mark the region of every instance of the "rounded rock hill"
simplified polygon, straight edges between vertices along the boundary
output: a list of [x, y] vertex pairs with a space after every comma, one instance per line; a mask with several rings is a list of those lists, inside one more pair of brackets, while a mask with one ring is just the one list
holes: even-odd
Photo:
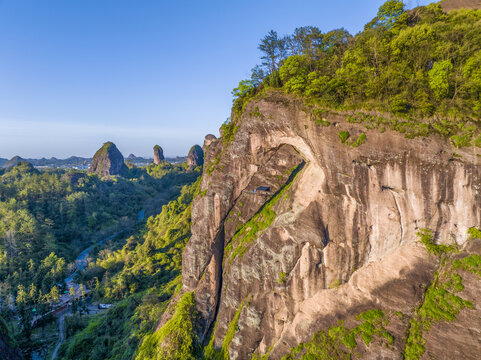
[[91, 173], [95, 173], [101, 176], [108, 176], [117, 175], [124, 176], [128, 170], [124, 162], [124, 157], [113, 142], [106, 142], [95, 154], [88, 172]]

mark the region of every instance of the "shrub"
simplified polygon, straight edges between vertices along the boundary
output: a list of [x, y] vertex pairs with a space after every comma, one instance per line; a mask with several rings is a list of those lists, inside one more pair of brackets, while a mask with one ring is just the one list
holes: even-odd
[[348, 131], [340, 131], [338, 134], [340, 139], [343, 144], [346, 143], [346, 142], [350, 135]]
[[145, 339], [140, 348], [136, 360], [158, 360], [177, 359], [194, 360], [200, 358], [201, 352], [195, 327], [195, 320], [197, 315], [195, 309], [194, 296], [192, 292], [187, 292], [181, 298], [176, 306], [174, 314], [170, 320], [160, 329], [152, 335]]
[[362, 133], [363, 134], [360, 134], [356, 140], [356, 141], [351, 144], [352, 147], [357, 147], [363, 144], [367, 141], [367, 137], [366, 134]]
[[420, 229], [416, 234], [420, 239], [420, 240], [425, 246], [429, 254], [440, 255], [454, 251], [455, 247], [452, 245], [439, 245], [435, 244], [432, 231], [428, 229]]

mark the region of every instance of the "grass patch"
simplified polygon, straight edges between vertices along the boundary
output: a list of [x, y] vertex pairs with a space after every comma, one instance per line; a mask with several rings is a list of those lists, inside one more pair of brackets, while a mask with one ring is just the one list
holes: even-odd
[[320, 127], [327, 127], [331, 125], [331, 123], [325, 119], [329, 113], [327, 110], [319, 108], [315, 108], [311, 110], [310, 117], [312, 121], [314, 121], [315, 124]]
[[470, 227], [472, 228], [468, 229], [468, 232], [467, 232], [470, 238], [474, 238], [481, 239], [481, 230], [475, 227]]
[[235, 246], [231, 254], [229, 262], [236, 258], [238, 255], [243, 256], [248, 249], [248, 245], [258, 238], [261, 232], [265, 230], [270, 226], [277, 216], [277, 213], [273, 210], [273, 206], [284, 196], [292, 184], [295, 178], [305, 164], [302, 163], [294, 168], [286, 184], [258, 211], [239, 231], [234, 234], [231, 241], [226, 248], [225, 254], [230, 253], [230, 250]]
[[238, 323], [240, 316], [241, 312], [243, 308], [247, 298], [242, 301], [240, 308], [236, 312], [232, 320], [229, 324], [228, 328], [223, 341], [221, 349], [218, 350], [214, 348], [214, 336], [212, 335], [211, 339], [208, 345], [205, 349], [204, 354], [204, 360], [229, 360], [229, 347], [235, 335], [238, 330]]
[[438, 245], [434, 243], [434, 237], [432, 231], [428, 229], [420, 229], [416, 234], [419, 238], [421, 242], [425, 245], [426, 249], [429, 254], [433, 254], [439, 256], [443, 254], [446, 254], [451, 252], [456, 251], [456, 247], [453, 245]]
[[283, 357], [282, 360], [305, 359], [314, 359], [318, 360], [331, 359], [350, 359], [354, 356], [353, 351], [357, 347], [359, 339], [363, 341], [368, 348], [376, 338], [381, 343], [391, 345], [395, 342], [393, 336], [387, 331], [385, 327], [389, 322], [382, 310], [378, 309], [372, 309], [357, 315], [355, 319], [359, 324], [353, 328], [347, 328], [341, 320], [338, 326], [323, 330], [315, 334], [309, 343], [301, 343], [296, 347], [291, 349], [291, 352]]
[[474, 254], [469, 256], [468, 256], [460, 260], [454, 260], [453, 263], [453, 268], [456, 269], [462, 269], [468, 271], [481, 277], [481, 256], [477, 255], [478, 254]]
[[358, 147], [363, 144], [367, 142], [367, 138], [366, 134], [362, 133], [358, 136], [356, 140], [350, 141], [349, 142], [350, 134], [348, 131], [339, 131], [338, 135], [341, 141], [341, 143], [348, 145], [352, 147]]
[[[461, 269], [468, 271], [481, 277], [481, 256], [475, 254], [451, 261], [447, 257], [449, 253], [453, 251], [454, 247], [441, 247], [432, 243], [432, 232], [426, 229], [422, 229], [419, 234], [429, 253], [433, 253], [441, 257], [441, 267], [440, 271], [435, 273], [433, 281], [426, 292], [422, 303], [411, 320], [404, 354], [404, 359], [415, 360], [419, 360], [424, 353], [426, 340], [422, 337], [423, 331], [428, 331], [434, 323], [443, 321], [450, 322], [455, 320], [460, 311], [466, 308], [475, 308], [473, 303], [456, 295], [464, 289], [462, 277], [455, 271]], [[470, 236], [476, 236], [481, 235], [476, 228], [472, 228], [467, 231]]]
[[349, 132], [347, 131], [340, 131], [338, 134], [339, 138], [344, 145], [350, 136]]
[[285, 272], [280, 272], [279, 276], [277, 280], [278, 283], [283, 284], [285, 283], [287, 275]]
[[221, 156], [223, 153], [223, 151], [213, 159], [209, 164], [206, 169], [207, 174], [209, 175], [213, 174], [212, 173], [215, 169], [218, 164], [219, 164]]
[[[442, 119], [437, 119], [427, 123], [421, 123], [414, 120], [405, 120], [394, 117], [387, 118], [382, 116], [371, 115], [363, 112], [358, 112], [354, 114], [348, 115], [346, 119], [348, 123], [362, 124], [367, 129], [377, 129], [383, 133], [387, 127], [392, 130], [404, 134], [405, 138], [413, 139], [417, 137], [428, 137], [433, 134], [437, 134], [450, 139], [453, 146], [458, 148], [472, 146], [471, 142], [476, 131], [477, 127], [461, 121], [455, 122]], [[481, 134], [473, 140], [475, 146], [481, 147]]]
[[169, 359], [180, 359], [193, 360], [198, 359], [201, 355], [200, 348], [195, 327], [195, 321], [197, 314], [195, 310], [194, 296], [192, 292], [187, 292], [182, 297], [176, 306], [174, 314], [170, 320], [159, 330], [144, 340], [139, 350], [136, 360]]
[[408, 331], [408, 336], [404, 353], [404, 359], [417, 360], [424, 354], [426, 340], [422, 337], [423, 331], [428, 331], [434, 323], [444, 321], [449, 322], [454, 321], [459, 312], [465, 308], [473, 308], [473, 303], [458, 296], [456, 294], [464, 289], [461, 276], [457, 273], [453, 273], [450, 264], [447, 264], [449, 270], [440, 275], [437, 272], [433, 281], [427, 290], [422, 305], [419, 307], [414, 316], [410, 321], [410, 327]]
[[367, 138], [366, 134], [363, 133], [358, 136], [358, 138], [351, 144], [349, 144], [353, 147], [357, 147], [367, 142]]
[[335, 289], [340, 287], [341, 285], [341, 283], [339, 279], [336, 279], [332, 281], [328, 286], [329, 289]]

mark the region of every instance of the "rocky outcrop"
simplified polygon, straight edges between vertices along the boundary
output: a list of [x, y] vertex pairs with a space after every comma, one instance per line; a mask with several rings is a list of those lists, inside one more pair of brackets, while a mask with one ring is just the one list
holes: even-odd
[[206, 150], [210, 145], [213, 142], [217, 139], [215, 135], [211, 134], [207, 134], [205, 137], [204, 143], [202, 148], [205, 153]]
[[95, 173], [101, 176], [107, 176], [118, 175], [125, 176], [128, 170], [124, 162], [124, 158], [113, 142], [106, 142], [95, 154], [88, 172], [91, 173]]
[[2, 167], [6, 168], [10, 168], [15, 166], [22, 162], [26, 162], [27, 161], [18, 155], [13, 157], [2, 165], [4, 166]]
[[[389, 348], [376, 344], [355, 348], [362, 358], [401, 359], [410, 322], [440, 264], [436, 256], [429, 256], [415, 234], [422, 228], [432, 229], [437, 243], [467, 246], [467, 229], [481, 225], [481, 148], [456, 149], [457, 157], [448, 140], [438, 137], [408, 139], [402, 134], [387, 129], [384, 133], [345, 121], [348, 114], [330, 112], [322, 120], [322, 125], [314, 120], [302, 102], [280, 94], [272, 93], [247, 105], [243, 115], [236, 122], [238, 128], [232, 142], [213, 141], [207, 149], [200, 194], [192, 204], [192, 236], [183, 253], [182, 292], [194, 290], [199, 319], [200, 340], [207, 341], [212, 332], [214, 346], [220, 349], [235, 318], [235, 334], [227, 346], [231, 359], [248, 359], [253, 354], [269, 354], [271, 359], [279, 359], [298, 343], [309, 341], [315, 332], [334, 326], [342, 319], [347, 324], [355, 322], [355, 315], [370, 309], [380, 309], [387, 314], [402, 313], [402, 318], [390, 318], [388, 329], [395, 339]], [[467, 323], [471, 317], [481, 315], [477, 307], [456, 319], [444, 336], [434, 325], [425, 336], [427, 353], [443, 359], [446, 338], [461, 329], [465, 354], [473, 354], [481, 348], [478, 320]], [[481, 297], [481, 289], [477, 276], [466, 276], [465, 291], [470, 301]], [[367, 142], [355, 148], [340, 141], [340, 131], [349, 131], [353, 139], [362, 133], [367, 134]], [[456, 356], [456, 340], [451, 340], [451, 355]], [[167, 311], [159, 324], [164, 324], [170, 315]], [[268, 191], [257, 191], [261, 187], [268, 187]]]
[[199, 145], [193, 145], [189, 152], [186, 160], [188, 168], [190, 169], [194, 168], [198, 166], [202, 166], [204, 162], [204, 153], [202, 149]]
[[446, 11], [449, 11], [456, 10], [464, 8], [469, 9], [481, 9], [481, 0], [445, 0], [440, 2], [441, 7]]
[[163, 149], [159, 145], [155, 145], [153, 149], [154, 153], [154, 163], [158, 165], [159, 164], [163, 161], [165, 160], [163, 153]]

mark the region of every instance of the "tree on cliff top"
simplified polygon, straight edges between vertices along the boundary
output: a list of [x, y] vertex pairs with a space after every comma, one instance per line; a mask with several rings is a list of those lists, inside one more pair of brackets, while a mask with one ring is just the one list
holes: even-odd
[[286, 56], [286, 42], [285, 38], [279, 38], [276, 31], [270, 30], [268, 34], [262, 39], [258, 47], [258, 49], [264, 54], [260, 57], [263, 60], [262, 65], [272, 73], [277, 69], [280, 63]]
[[403, 1], [397, 0], [389, 0], [384, 3], [379, 9], [377, 15], [377, 21], [376, 25], [384, 26], [389, 29], [391, 28], [398, 19], [405, 11], [405, 5]]

